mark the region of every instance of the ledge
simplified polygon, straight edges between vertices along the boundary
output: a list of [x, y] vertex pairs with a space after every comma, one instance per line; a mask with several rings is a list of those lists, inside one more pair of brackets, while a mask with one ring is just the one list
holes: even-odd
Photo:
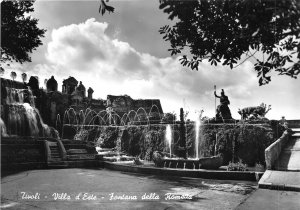
[[196, 169], [198, 170], [190, 169], [182, 169], [166, 168], [146, 167], [126, 165], [123, 164], [104, 161], [104, 168], [126, 172], [140, 173], [152, 175], [159, 175], [178, 176], [182, 177], [201, 178], [208, 179], [231, 180], [237, 180], [254, 181], [258, 181], [262, 176], [264, 172], [244, 171], [246, 172], [240, 171], [226, 171], [212, 170]]

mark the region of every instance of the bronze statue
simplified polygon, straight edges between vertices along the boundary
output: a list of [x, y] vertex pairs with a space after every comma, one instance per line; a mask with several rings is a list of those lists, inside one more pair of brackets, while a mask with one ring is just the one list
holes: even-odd
[[222, 88], [221, 94], [219, 97], [216, 93], [216, 91], [214, 91], [214, 94], [216, 98], [220, 98], [220, 105], [218, 105], [216, 112], [216, 119], [223, 119], [221, 120], [228, 119], [232, 119], [231, 113], [229, 107], [227, 106], [231, 103], [230, 102], [228, 98], [225, 94], [224, 90]]

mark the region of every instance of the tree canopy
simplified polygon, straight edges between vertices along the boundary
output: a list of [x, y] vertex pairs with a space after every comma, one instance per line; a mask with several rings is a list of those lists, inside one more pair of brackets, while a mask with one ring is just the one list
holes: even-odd
[[[169, 50], [172, 55], [181, 55], [181, 65], [190, 67], [193, 70], [198, 70], [200, 62], [207, 60], [213, 65], [217, 66], [219, 64], [235, 68], [251, 58], [254, 62], [254, 68], [259, 79], [259, 85], [268, 84], [271, 80], [270, 72], [276, 72], [280, 75], [285, 75], [296, 78], [300, 71], [300, 0], [281, 0], [277, 1], [271, 0], [159, 0], [161, 9], [170, 16], [168, 18], [177, 22], [173, 26], [167, 25], [160, 28], [159, 32], [163, 35], [164, 40], [170, 42], [171, 47]], [[102, 15], [105, 13], [106, 4], [101, 0], [100, 8]], [[189, 50], [189, 55], [185, 54], [186, 50]]]
[[33, 5], [34, 1], [10, 0], [1, 1], [1, 48], [0, 48], [2, 56], [1, 57], [0, 64], [9, 61], [14, 61], [22, 63], [31, 61], [29, 54], [39, 46], [42, 44], [40, 38], [43, 37], [46, 30], [37, 28], [38, 20], [30, 16], [29, 13], [34, 11]]
[[[246, 60], [250, 58], [255, 58], [255, 68], [260, 85], [266, 84], [271, 81], [270, 73], [275, 71], [282, 75], [286, 75], [296, 78], [300, 71], [300, 2], [296, 0], [284, 0], [280, 1], [266, 0], [197, 0], [189, 1], [167, 0], [160, 0], [160, 8], [169, 15], [169, 19], [178, 21], [172, 26], [167, 25], [160, 28], [160, 33], [164, 35], [164, 40], [169, 41], [171, 46], [171, 55], [182, 54], [180, 61], [183, 66], [187, 66], [198, 71], [199, 63], [206, 59], [214, 66], [220, 64], [234, 68], [240, 65]], [[191, 56], [183, 55], [183, 49], [189, 49]]]

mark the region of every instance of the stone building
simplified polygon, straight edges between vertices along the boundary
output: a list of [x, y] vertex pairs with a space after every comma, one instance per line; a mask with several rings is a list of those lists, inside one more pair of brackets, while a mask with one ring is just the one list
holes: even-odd
[[108, 95], [106, 103], [107, 101], [106, 107], [109, 108], [115, 112], [120, 116], [122, 116], [126, 113], [128, 113], [131, 111], [135, 111], [139, 117], [139, 119], [144, 119], [145, 121], [148, 116], [151, 120], [158, 120], [163, 113], [162, 107], [159, 99], [139, 99], [135, 100], [131, 98], [131, 97], [127, 95], [119, 96]]
[[86, 88], [85, 87], [80, 80], [80, 84], [79, 84], [77, 88], [76, 86], [76, 91], [78, 91], [78, 92], [82, 97], [83, 98], [87, 97], [86, 96], [86, 92], [85, 94], [86, 90]]
[[75, 78], [70, 76], [68, 79], [63, 80], [62, 91], [63, 94], [72, 94], [75, 90], [77, 86], [78, 82]]
[[91, 109], [98, 113], [104, 110], [110, 110], [116, 113], [121, 116], [133, 110], [138, 113], [139, 117], [146, 114], [150, 116], [150, 117], [157, 116], [164, 113], [161, 106], [160, 100], [156, 99], [141, 99], [135, 100], [130, 97], [131, 96], [125, 95], [116, 96], [112, 95], [108, 95], [106, 100], [100, 99], [94, 99], [93, 96], [94, 91], [90, 86], [87, 91], [83, 83], [80, 81], [78, 86], [78, 81], [73, 77], [63, 80], [62, 92], [57, 90], [57, 82], [53, 76], [46, 82], [47, 90], [40, 99], [41, 103], [38, 107], [42, 116], [46, 123], [52, 126], [58, 125], [58, 115], [61, 123], [64, 123], [64, 116], [66, 112], [69, 108], [72, 108], [78, 113], [87, 109]]

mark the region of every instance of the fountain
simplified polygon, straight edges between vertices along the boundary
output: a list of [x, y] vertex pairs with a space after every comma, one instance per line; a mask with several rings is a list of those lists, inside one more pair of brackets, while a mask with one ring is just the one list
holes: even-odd
[[157, 113], [159, 120], [151, 120], [151, 116], [153, 119], [154, 112], [155, 110], [159, 112], [159, 110], [156, 105], [152, 105], [148, 114], [143, 107], [140, 107], [136, 110], [131, 110], [125, 113], [121, 116], [113, 110], [109, 108], [108, 109], [97, 112], [89, 108], [88, 107], [85, 111], [83, 110], [76, 111], [73, 107], [66, 109], [63, 116], [61, 120], [59, 115], [57, 115], [56, 122], [61, 122], [61, 126], [62, 134], [62, 138], [65, 137], [64, 133], [65, 127], [69, 127], [73, 129], [77, 133], [82, 130], [86, 130], [90, 131], [94, 129], [94, 128], [113, 127], [117, 128], [121, 126], [121, 127], [128, 126], [139, 126], [144, 125], [149, 126], [155, 122], [161, 121], [161, 113]]
[[199, 143], [200, 133], [201, 119], [202, 115], [204, 111], [205, 110], [201, 110], [199, 115], [200, 116], [196, 118], [195, 127], [195, 149], [196, 159], [199, 159]]
[[162, 167], [163, 164], [169, 168], [172, 166], [179, 169], [192, 169], [196, 170], [196, 166], [198, 167], [197, 169], [203, 168], [204, 169], [215, 169], [219, 168], [222, 164], [223, 160], [221, 156], [206, 157], [199, 157], [199, 147], [201, 119], [203, 111], [202, 109], [194, 125], [195, 131], [195, 139], [194, 143], [195, 147], [195, 158], [187, 158], [187, 150], [188, 150], [186, 141], [188, 141], [183, 137], [187, 137], [187, 123], [183, 120], [184, 113], [182, 108], [181, 110], [181, 118], [180, 116], [181, 121], [179, 129], [180, 129], [180, 139], [175, 147], [177, 148], [177, 152], [180, 156], [176, 157], [175, 152], [172, 156], [171, 151], [171, 144], [172, 140], [175, 137], [171, 135], [171, 126], [168, 124], [166, 127], [165, 140], [170, 148], [170, 158], [166, 154], [159, 160], [158, 154], [154, 161], [157, 167]]
[[171, 126], [168, 124], [166, 128], [166, 132], [165, 137], [167, 143], [169, 147], [170, 159], [172, 156], [172, 151], [171, 153], [172, 149], [171, 151], [172, 141], [172, 135]]
[[[55, 129], [50, 127], [44, 123], [41, 117], [39, 111], [35, 107], [34, 101], [34, 97], [30, 89], [17, 89], [10, 87], [6, 87], [6, 97], [4, 101], [3, 108], [3, 113], [1, 113], [1, 119], [3, 126], [1, 135], [14, 136], [21, 136], [44, 137], [58, 137], [58, 133]], [[3, 131], [6, 130], [6, 133]]]
[[201, 122], [199, 118], [196, 119], [195, 128], [195, 147], [196, 159], [200, 158], [199, 157], [199, 135]]
[[0, 133], [1, 131], [1, 136], [5, 137], [8, 136], [7, 131], [5, 124], [1, 118], [0, 119], [0, 125], [1, 129]]

